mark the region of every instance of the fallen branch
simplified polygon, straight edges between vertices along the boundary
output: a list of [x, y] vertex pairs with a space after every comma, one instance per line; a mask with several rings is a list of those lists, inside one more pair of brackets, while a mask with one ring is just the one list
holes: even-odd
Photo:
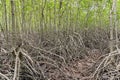
[[0, 72], [0, 76], [6, 78], [4, 79], [10, 80], [7, 76], [1, 73]]

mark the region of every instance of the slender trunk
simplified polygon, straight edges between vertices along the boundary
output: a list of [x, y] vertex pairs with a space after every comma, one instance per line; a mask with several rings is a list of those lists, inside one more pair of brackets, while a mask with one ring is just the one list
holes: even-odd
[[43, 33], [44, 29], [45, 25], [44, 27], [45, 21], [45, 17], [44, 12], [46, 4], [46, 0], [42, 0], [42, 4], [41, 17], [41, 22], [40, 20], [41, 24], [41, 27], [40, 25], [41, 29], [41, 40], [43, 37]]
[[[113, 0], [112, 7], [110, 11], [110, 42], [109, 46], [110, 48], [110, 52], [113, 52], [115, 44], [114, 46], [114, 32], [113, 31], [115, 30], [113, 30], [115, 27], [116, 33], [115, 31], [116, 35], [116, 42], [118, 42], [117, 30], [116, 21], [116, 6], [117, 0]], [[114, 66], [115, 61], [115, 57], [113, 57], [115, 56], [111, 57], [111, 62]], [[117, 43], [116, 46], [118, 49]]]
[[59, 3], [59, 22], [58, 25], [60, 30], [61, 22], [61, 16], [62, 18], [61, 12], [62, 4], [62, 0], [60, 0]]
[[117, 9], [116, 10], [117, 6], [116, 8], [117, 4], [117, 0], [114, 0], [114, 12], [113, 10], [114, 14], [114, 24], [115, 30], [116, 42], [116, 48], [118, 48], [118, 40], [119, 42], [118, 37], [118, 33], [117, 20], [117, 13], [116, 15]]
[[24, 0], [21, 0], [21, 9], [22, 7], [21, 12], [22, 16], [21, 14], [22, 19], [21, 28], [22, 31], [24, 32], [25, 27], [24, 29], [25, 25], [25, 14], [24, 10], [25, 8], [24, 4]]
[[56, 20], [56, 0], [54, 0], [54, 20], [55, 32], [57, 31]]
[[14, 2], [16, 1], [12, 0], [11, 1], [11, 8], [12, 20], [12, 30], [13, 40], [13, 44], [15, 44], [15, 39], [16, 35], [15, 37], [16, 30], [15, 23], [15, 6]]
[[4, 5], [4, 11], [5, 21], [6, 33], [6, 39], [8, 42], [8, 27], [7, 22], [8, 24], [7, 17], [7, 13], [6, 4], [6, 0], [3, 1]]
[[[113, 30], [115, 26], [116, 28], [116, 29], [117, 30], [116, 22], [116, 6], [117, 0], [113, 0], [112, 7], [110, 11], [110, 45], [109, 43], [110, 47], [109, 45], [110, 49], [110, 52], [112, 52], [114, 47], [113, 41], [114, 37], [113, 38], [114, 34], [113, 36]], [[117, 41], [117, 31], [116, 31], [116, 39]], [[113, 20], [114, 20], [114, 21], [113, 22]], [[113, 25], [114, 24], [116, 25]]]

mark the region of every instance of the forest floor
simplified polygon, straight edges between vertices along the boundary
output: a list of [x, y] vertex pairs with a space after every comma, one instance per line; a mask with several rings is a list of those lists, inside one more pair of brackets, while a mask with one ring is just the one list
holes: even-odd
[[119, 80], [120, 78], [120, 72], [119, 67], [120, 69], [120, 62], [119, 64], [120, 58], [119, 48], [111, 53], [109, 53], [109, 46], [108, 48], [109, 42], [109, 33], [107, 30], [103, 29], [97, 29], [99, 28], [92, 30], [88, 30], [77, 32], [68, 32], [70, 33], [63, 31], [58, 33], [54, 32], [50, 32], [48, 35], [47, 33], [41, 36], [39, 33], [35, 33], [23, 34], [21, 39], [20, 35], [14, 38], [14, 40], [10, 34], [6, 39], [6, 35], [1, 34], [0, 39], [0, 80], [4, 80], [4, 78], [8, 79], [9, 80], [17, 80], [18, 77], [18, 80]]

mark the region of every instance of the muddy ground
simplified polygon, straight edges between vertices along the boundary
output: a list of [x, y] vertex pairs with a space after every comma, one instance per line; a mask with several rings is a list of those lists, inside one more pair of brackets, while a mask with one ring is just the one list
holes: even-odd
[[[17, 76], [20, 80], [119, 80], [120, 78], [119, 71], [120, 73], [119, 66], [119, 50], [115, 50], [113, 53], [109, 53], [109, 46], [108, 48], [109, 42], [109, 33], [107, 30], [103, 29], [96, 29], [92, 30], [86, 30], [78, 32], [70, 32], [68, 33], [64, 31], [58, 32], [60, 33], [53, 32], [46, 34], [42, 35], [42, 36], [38, 33], [32, 32], [34, 33], [25, 34], [19, 35], [14, 38], [14, 41], [11, 33], [6, 39], [6, 35], [1, 34], [0, 39], [0, 73], [4, 74], [6, 76], [11, 80], [16, 76], [15, 73], [16, 71]], [[20, 54], [18, 56], [18, 60], [16, 60], [16, 54]], [[4, 80], [5, 78], [0, 76], [0, 80]], [[113, 56], [114, 55], [115, 60], [111, 59]], [[17, 73], [16, 70], [18, 71]]]

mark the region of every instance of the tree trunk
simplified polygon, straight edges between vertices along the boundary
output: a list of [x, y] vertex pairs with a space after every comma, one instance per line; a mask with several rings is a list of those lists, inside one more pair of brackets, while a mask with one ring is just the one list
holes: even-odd
[[7, 13], [6, 4], [6, 0], [2, 0], [4, 5], [4, 15], [5, 23], [6, 31], [5, 29], [6, 35], [5, 34], [6, 37], [7, 42], [8, 40], [8, 27], [7, 22], [8, 24], [7, 17]]
[[[116, 24], [115, 26], [116, 20], [116, 6], [117, 0], [113, 0], [112, 7], [110, 11], [110, 42], [109, 46], [110, 48], [110, 52], [113, 52], [115, 44], [114, 45], [114, 28], [117, 29], [117, 28]], [[114, 67], [115, 63], [115, 56], [111, 57], [111, 63]], [[118, 39], [116, 36], [116, 41], [117, 43], [117, 39]], [[117, 30], [116, 31], [115, 33], [117, 33]], [[116, 47], [118, 48], [117, 45]], [[116, 34], [116, 35], [117, 35], [118, 34]]]
[[[112, 52], [113, 51], [114, 45], [113, 41], [114, 37], [113, 38], [114, 34], [113, 33], [114, 27], [118, 27], [113, 25], [115, 22], [116, 24], [116, 6], [117, 0], [113, 0], [112, 7], [110, 11], [110, 42], [109, 46], [110, 48], [110, 52]], [[113, 22], [113, 20], [114, 20], [114, 21]], [[116, 37], [116, 39], [117, 39], [117, 38]]]
[[11, 0], [11, 8], [12, 20], [12, 32], [14, 36], [12, 37], [15, 37], [16, 28], [15, 25], [15, 7], [14, 0]]

